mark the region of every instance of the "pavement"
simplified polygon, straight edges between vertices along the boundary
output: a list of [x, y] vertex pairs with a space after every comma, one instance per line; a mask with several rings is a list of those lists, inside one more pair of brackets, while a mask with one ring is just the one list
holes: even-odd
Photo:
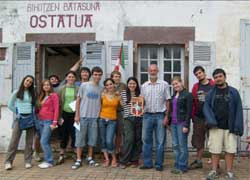
[[[163, 179], [172, 180], [189, 180], [187, 179], [194, 180], [205, 179], [207, 174], [210, 169], [210, 165], [208, 162], [208, 158], [203, 158], [203, 168], [198, 170], [191, 170], [184, 174], [180, 175], [175, 175], [170, 172], [173, 166], [173, 152], [168, 152], [165, 154], [164, 169], [162, 172], [156, 171], [155, 169], [145, 170], [141, 170], [137, 168], [129, 167], [125, 169], [108, 167], [109, 168], [105, 168], [100, 165], [99, 167], [92, 167], [86, 164], [77, 170], [72, 170], [71, 167], [73, 160], [71, 157], [67, 158], [64, 164], [55, 166], [51, 168], [47, 169], [40, 169], [37, 165], [40, 163], [32, 161], [33, 167], [30, 169], [25, 169], [24, 166], [23, 155], [21, 151], [17, 155], [13, 165], [13, 169], [9, 171], [4, 170], [4, 162], [5, 154], [0, 154], [0, 180], [159, 180]], [[235, 159], [234, 164], [235, 179], [242, 180], [250, 180], [250, 157], [242, 157], [239, 159]], [[225, 164], [224, 160], [220, 160], [220, 179], [225, 179]], [[96, 156], [96, 161], [102, 164], [101, 156], [100, 154]], [[194, 159], [194, 155], [190, 155], [190, 162]]]

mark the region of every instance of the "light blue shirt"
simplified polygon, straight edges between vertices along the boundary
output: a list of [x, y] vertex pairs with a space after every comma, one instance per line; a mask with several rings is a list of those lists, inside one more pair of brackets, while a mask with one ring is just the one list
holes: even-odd
[[18, 109], [18, 113], [25, 114], [30, 114], [32, 111], [32, 98], [27, 90], [25, 92], [24, 90], [24, 95], [23, 100], [22, 100], [18, 98], [17, 97], [17, 91], [19, 90], [15, 90], [12, 94], [10, 99], [8, 103], [8, 107], [12, 112], [16, 113], [16, 108]]

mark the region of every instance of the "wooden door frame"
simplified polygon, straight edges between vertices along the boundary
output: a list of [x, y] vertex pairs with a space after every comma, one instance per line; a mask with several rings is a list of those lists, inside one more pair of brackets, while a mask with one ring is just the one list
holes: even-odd
[[89, 41], [95, 41], [96, 37], [96, 33], [38, 33], [34, 34], [28, 33], [26, 35], [26, 42], [33, 41], [37, 42], [36, 43], [36, 53], [35, 66], [35, 70], [36, 84], [39, 89], [39, 85], [43, 78], [43, 74], [44, 70], [43, 63], [44, 56], [43, 51], [43, 47], [47, 45], [74, 45], [79, 44], [79, 46], [82, 42]]

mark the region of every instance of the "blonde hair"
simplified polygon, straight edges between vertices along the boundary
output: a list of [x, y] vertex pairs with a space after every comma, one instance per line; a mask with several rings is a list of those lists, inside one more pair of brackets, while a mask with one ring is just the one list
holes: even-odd
[[174, 81], [177, 81], [181, 83], [184, 90], [185, 86], [184, 88], [183, 82], [180, 76], [174, 76], [171, 81], [172, 84]]

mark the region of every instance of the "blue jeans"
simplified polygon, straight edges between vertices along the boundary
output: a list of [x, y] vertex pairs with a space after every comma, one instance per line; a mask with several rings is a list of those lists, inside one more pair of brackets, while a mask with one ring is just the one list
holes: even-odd
[[114, 120], [110, 120], [100, 119], [99, 123], [99, 127], [101, 142], [101, 151], [104, 152], [113, 153], [114, 151], [114, 137], [115, 135], [117, 122]]
[[179, 170], [186, 171], [188, 170], [188, 147], [187, 143], [188, 137], [188, 133], [183, 133], [182, 131], [183, 125], [181, 124], [171, 124], [171, 128], [172, 142], [175, 159], [174, 168]]
[[51, 131], [50, 125], [52, 124], [52, 120], [40, 120], [40, 135], [41, 135], [40, 139], [40, 143], [44, 153], [44, 157], [45, 161], [52, 164], [54, 163], [53, 156], [50, 143]]
[[156, 113], [154, 114], [150, 113], [146, 113], [143, 117], [142, 135], [143, 147], [143, 156], [144, 166], [149, 167], [153, 167], [152, 156], [153, 137], [153, 133], [155, 133], [156, 154], [155, 167], [158, 168], [156, 167], [162, 168], [164, 159], [164, 150], [166, 139], [166, 129], [163, 125], [162, 123], [164, 118], [164, 113]]

